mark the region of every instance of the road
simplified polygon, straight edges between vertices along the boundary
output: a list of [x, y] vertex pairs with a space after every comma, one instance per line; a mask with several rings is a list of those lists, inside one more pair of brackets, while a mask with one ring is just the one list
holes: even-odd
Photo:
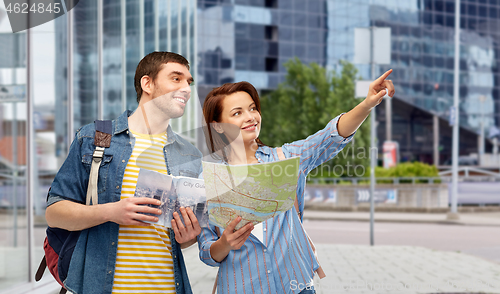
[[[431, 249], [448, 251], [461, 252], [477, 256], [495, 262], [500, 263], [500, 240], [499, 235], [500, 231], [500, 227], [484, 226], [477, 226], [434, 224], [404, 223], [375, 223], [374, 228], [375, 229], [374, 238], [375, 245], [400, 245], [425, 247]], [[310, 236], [315, 243], [322, 244], [336, 244], [369, 245], [369, 222], [335, 221], [321, 221], [305, 220], [304, 226]]]

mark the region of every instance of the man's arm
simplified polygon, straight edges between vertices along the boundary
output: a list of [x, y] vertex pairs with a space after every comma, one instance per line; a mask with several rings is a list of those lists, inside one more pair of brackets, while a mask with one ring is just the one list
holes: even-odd
[[149, 226], [150, 224], [143, 221], [157, 222], [158, 218], [154, 216], [145, 215], [142, 213], [161, 214], [161, 210], [147, 206], [147, 204], [156, 205], [161, 205], [160, 201], [150, 198], [145, 198], [131, 197], [116, 202], [94, 205], [89, 206], [67, 200], [63, 200], [50, 205], [46, 210], [46, 218], [47, 222], [50, 227], [55, 227], [71, 231], [75, 231], [82, 230], [102, 224], [109, 221], [122, 225], [130, 225]]
[[339, 119], [337, 127], [339, 135], [346, 138], [353, 134], [360, 126], [368, 116], [374, 107], [378, 105], [386, 94], [386, 88], [391, 98], [395, 92], [393, 82], [385, 79], [392, 73], [392, 68], [370, 84], [368, 95], [365, 100], [364, 100], [350, 111], [346, 113]]

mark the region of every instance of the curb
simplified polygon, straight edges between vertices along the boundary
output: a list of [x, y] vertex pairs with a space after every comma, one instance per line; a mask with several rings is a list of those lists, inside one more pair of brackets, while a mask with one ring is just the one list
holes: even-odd
[[[402, 219], [385, 219], [375, 219], [374, 222], [381, 223], [415, 223], [432, 224], [449, 225], [472, 226], [500, 227], [500, 224], [496, 224], [486, 223], [482, 224], [474, 223], [468, 223], [459, 221], [445, 220], [424, 220]], [[323, 217], [305, 216], [304, 214], [304, 220], [323, 221], [341, 221], [364, 222], [369, 222], [371, 219], [363, 218], [353, 218], [331, 217]]]

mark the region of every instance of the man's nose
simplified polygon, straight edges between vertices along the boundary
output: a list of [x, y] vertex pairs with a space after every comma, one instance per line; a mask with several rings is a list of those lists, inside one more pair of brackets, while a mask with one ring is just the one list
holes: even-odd
[[191, 93], [191, 89], [190, 85], [186, 82], [183, 88], [180, 89], [181, 92], [185, 94], [189, 94], [188, 95]]

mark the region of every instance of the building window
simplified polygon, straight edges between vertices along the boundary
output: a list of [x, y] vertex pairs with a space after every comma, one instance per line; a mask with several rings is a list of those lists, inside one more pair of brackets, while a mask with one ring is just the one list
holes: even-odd
[[265, 0], [265, 7], [270, 8], [277, 8], [278, 6], [277, 4], [278, 0]]
[[276, 26], [265, 26], [265, 39], [267, 40], [274, 41], [278, 41], [278, 27]]
[[278, 59], [276, 58], [266, 58], [265, 61], [265, 68], [267, 72], [277, 72], [278, 70]]

